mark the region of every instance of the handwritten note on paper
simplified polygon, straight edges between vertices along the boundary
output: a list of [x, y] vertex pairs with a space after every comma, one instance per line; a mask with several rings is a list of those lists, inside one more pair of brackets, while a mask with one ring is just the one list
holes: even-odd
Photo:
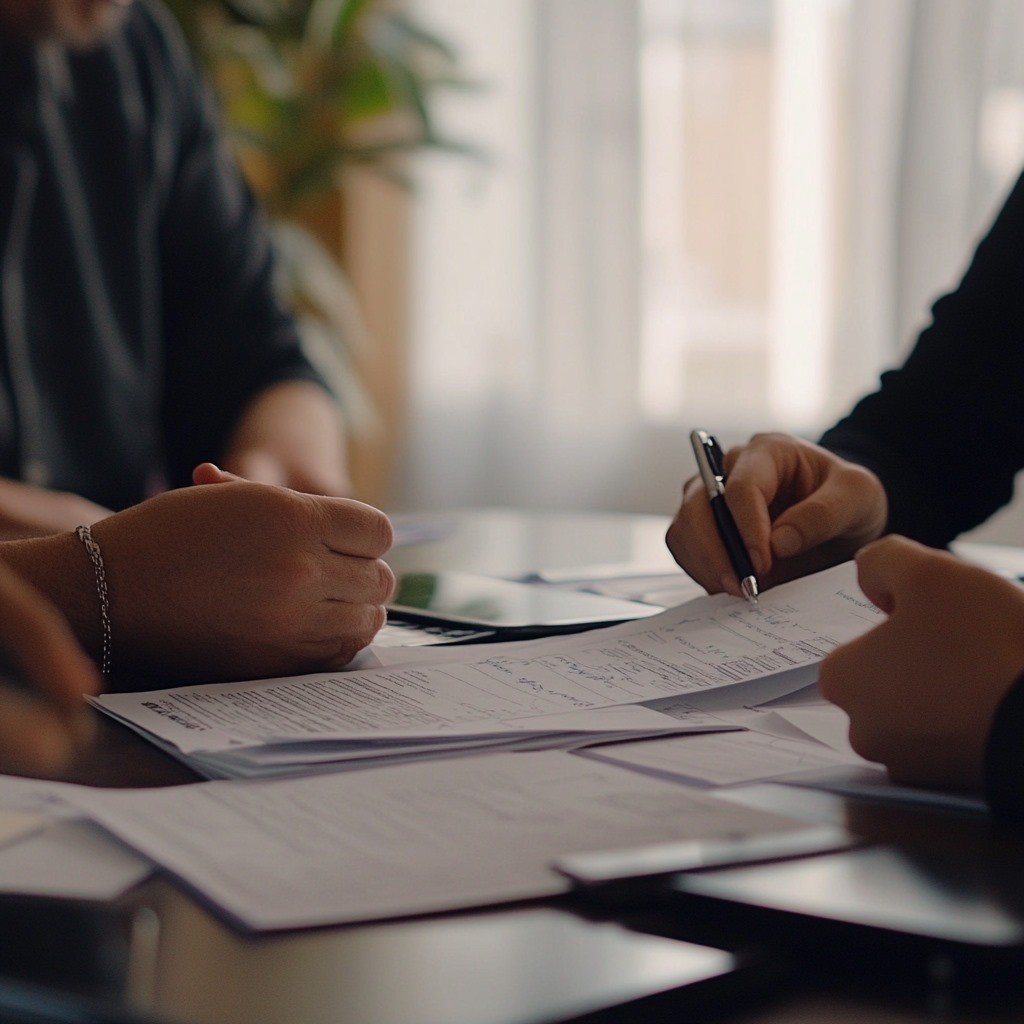
[[188, 753], [236, 748], [283, 741], [376, 741], [422, 737], [481, 736], [547, 728], [544, 717], [686, 694], [694, 701], [739, 684], [752, 684], [799, 668], [813, 668], [829, 651], [873, 626], [882, 616], [856, 588], [853, 565], [849, 563], [768, 592], [757, 606], [723, 595], [703, 597], [649, 619], [530, 645], [466, 647], [442, 661], [436, 648], [432, 659], [418, 664], [355, 672], [179, 688], [140, 694], [108, 694], [97, 699], [97, 705]]

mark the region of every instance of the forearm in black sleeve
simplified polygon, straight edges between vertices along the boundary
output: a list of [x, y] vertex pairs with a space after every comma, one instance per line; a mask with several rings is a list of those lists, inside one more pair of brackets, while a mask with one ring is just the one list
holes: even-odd
[[275, 287], [275, 261], [266, 224], [232, 158], [225, 152], [211, 98], [182, 52], [172, 67], [183, 124], [178, 135], [179, 153], [164, 212], [161, 242], [162, 246], [166, 343], [163, 428], [165, 440], [165, 459], [171, 484], [187, 483], [192, 466], [198, 461], [219, 458], [241, 412], [256, 395], [276, 382], [301, 379], [327, 386], [303, 353], [294, 319], [280, 304]]
[[823, 446], [876, 472], [886, 488], [890, 504], [889, 531], [902, 533], [935, 546], [946, 546], [959, 534], [979, 524], [1012, 498], [1013, 476], [1024, 463], [1024, 416], [1020, 405], [1024, 381], [1024, 182], [1019, 180], [986, 238], [981, 242], [959, 287], [934, 304], [932, 324], [922, 332], [904, 366], [883, 375], [878, 391], [860, 401], [851, 413], [821, 438]]
[[995, 715], [986, 746], [984, 771], [986, 797], [993, 815], [1003, 821], [1024, 824], [1024, 674], [1022, 674], [1002, 700]]

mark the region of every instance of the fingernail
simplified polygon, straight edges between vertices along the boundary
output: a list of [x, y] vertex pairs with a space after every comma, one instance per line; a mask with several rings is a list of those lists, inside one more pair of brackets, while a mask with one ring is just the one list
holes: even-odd
[[799, 553], [802, 545], [802, 538], [798, 531], [792, 526], [785, 525], [776, 529], [771, 535], [771, 545], [774, 556], [782, 558], [790, 557]]

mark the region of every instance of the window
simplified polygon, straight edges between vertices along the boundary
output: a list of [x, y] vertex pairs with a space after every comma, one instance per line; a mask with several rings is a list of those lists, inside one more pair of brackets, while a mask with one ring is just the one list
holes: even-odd
[[828, 374], [837, 281], [840, 131], [844, 104], [843, 41], [847, 36], [849, 0], [741, 0], [680, 3], [675, 0], [642, 0], [640, 50], [641, 195], [643, 216], [641, 394], [643, 414], [655, 420], [717, 422], [728, 408], [731, 426], [774, 424], [796, 430], [823, 421], [830, 396]]
[[916, 335], [936, 294], [953, 283], [1024, 156], [1024, 7], [1013, 0], [528, 0], [410, 0], [449, 37], [455, 37], [486, 90], [440, 111], [450, 134], [470, 136], [493, 153], [493, 165], [482, 174], [433, 160], [424, 164], [415, 216], [413, 321], [408, 448], [398, 495], [409, 506], [506, 504], [670, 512], [692, 464], [685, 432], [703, 425], [729, 443], [765, 427], [815, 434], [851, 403]]

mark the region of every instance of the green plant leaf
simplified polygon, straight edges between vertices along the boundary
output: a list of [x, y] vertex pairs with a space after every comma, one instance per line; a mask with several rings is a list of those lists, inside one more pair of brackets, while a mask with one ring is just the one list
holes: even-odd
[[388, 21], [394, 29], [404, 34], [412, 41], [419, 45], [435, 51], [449, 62], [453, 67], [458, 64], [460, 58], [457, 50], [449, 43], [439, 35], [426, 29], [404, 12], [393, 12], [388, 15]]
[[334, 102], [338, 103], [339, 111], [353, 123], [362, 122], [389, 113], [394, 109], [395, 103], [389, 80], [384, 71], [378, 64], [367, 62], [353, 69], [350, 74], [334, 83], [332, 90]]
[[346, 37], [353, 33], [356, 23], [371, 7], [375, 0], [344, 0], [340, 14], [335, 24], [332, 42], [333, 46], [341, 46]]
[[433, 122], [432, 107], [438, 91], [479, 88], [462, 73], [456, 48], [416, 20], [378, 0], [169, 0], [175, 13], [190, 32], [218, 92], [229, 131], [262, 199], [277, 216], [336, 186], [337, 172], [347, 162], [371, 167], [376, 161], [383, 176], [407, 184], [408, 175], [399, 158], [403, 153], [424, 147], [480, 160], [480, 151], [471, 145], [442, 138]]

